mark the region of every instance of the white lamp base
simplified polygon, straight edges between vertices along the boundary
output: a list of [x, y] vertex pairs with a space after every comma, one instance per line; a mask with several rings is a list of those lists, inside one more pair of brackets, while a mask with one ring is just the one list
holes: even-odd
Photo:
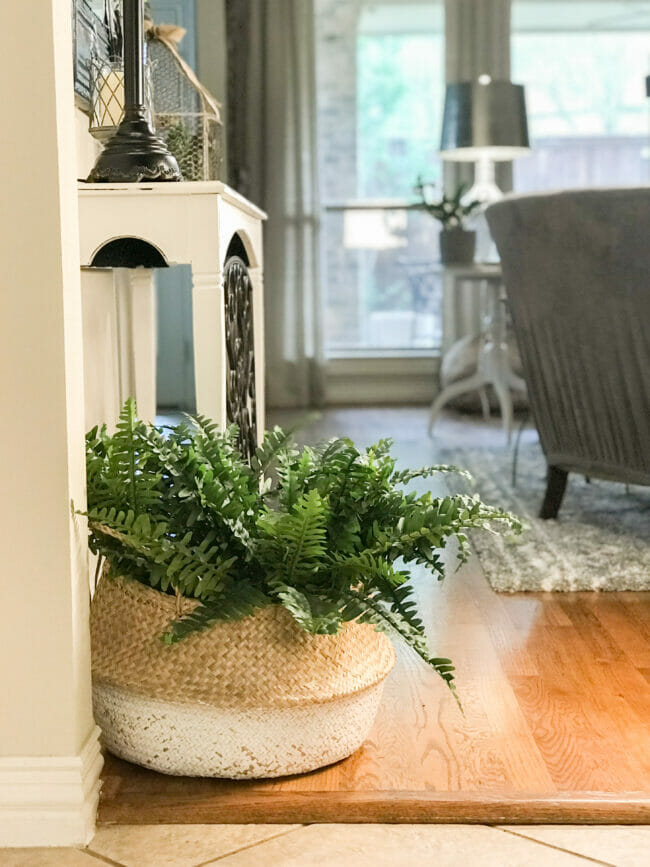
[[491, 159], [484, 157], [475, 162], [474, 182], [469, 191], [462, 197], [461, 204], [468, 204], [475, 201], [481, 202], [481, 207], [469, 221], [470, 226], [477, 234], [475, 260], [480, 263], [498, 263], [500, 260], [496, 246], [491, 236], [485, 215], [486, 208], [491, 204], [502, 199], [504, 195], [497, 185], [495, 178], [495, 164]]

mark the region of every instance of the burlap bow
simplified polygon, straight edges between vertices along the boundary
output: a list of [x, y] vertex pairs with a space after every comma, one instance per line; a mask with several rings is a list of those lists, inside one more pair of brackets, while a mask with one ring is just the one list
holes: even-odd
[[145, 30], [147, 38], [158, 41], [165, 45], [172, 55], [179, 68], [199, 93], [203, 101], [214, 113], [218, 121], [221, 121], [221, 105], [199, 80], [192, 69], [181, 56], [177, 46], [186, 34], [185, 28], [175, 25], [164, 24], [156, 25], [148, 18], [145, 22]]

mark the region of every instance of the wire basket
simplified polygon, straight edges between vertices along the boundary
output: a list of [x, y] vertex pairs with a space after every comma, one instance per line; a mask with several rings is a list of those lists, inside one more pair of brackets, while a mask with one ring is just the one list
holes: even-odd
[[176, 46], [179, 28], [163, 27], [148, 27], [148, 49], [153, 71], [153, 118], [156, 131], [165, 141], [168, 148], [176, 159], [184, 179], [189, 181], [218, 180], [222, 178], [223, 158], [223, 129], [219, 104], [197, 79], [194, 73], [181, 57]]

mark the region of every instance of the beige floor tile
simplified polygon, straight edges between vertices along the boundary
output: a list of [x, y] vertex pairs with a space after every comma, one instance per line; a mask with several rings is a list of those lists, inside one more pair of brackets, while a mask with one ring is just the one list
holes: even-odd
[[60, 848], [15, 848], [7, 849], [0, 848], [0, 867], [101, 867], [101, 862], [82, 851], [71, 848]]
[[420, 864], [438, 867], [474, 867], [586, 867], [593, 862], [496, 829], [473, 825], [368, 825], [311, 825], [287, 835], [229, 856], [217, 862], [218, 867], [259, 867], [266, 864], [275, 867], [321, 867], [325, 864], [340, 867], [397, 867]]
[[556, 846], [560, 848], [609, 863], [618, 867], [648, 867], [650, 863], [650, 826], [572, 826], [506, 826], [512, 832]]
[[282, 825], [161, 825], [139, 826], [122, 826], [100, 827], [88, 847], [90, 853], [96, 852], [126, 867], [192, 867], [237, 851], [247, 846], [275, 837], [300, 826]]

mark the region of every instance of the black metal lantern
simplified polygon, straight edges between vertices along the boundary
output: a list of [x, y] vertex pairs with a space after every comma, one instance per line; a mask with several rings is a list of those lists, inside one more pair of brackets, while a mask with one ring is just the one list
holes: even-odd
[[95, 182], [181, 181], [182, 177], [176, 161], [161, 138], [157, 136], [146, 115], [144, 92], [143, 54], [145, 49], [143, 0], [123, 0], [124, 78], [124, 117], [118, 129], [98, 158], [87, 180]]

